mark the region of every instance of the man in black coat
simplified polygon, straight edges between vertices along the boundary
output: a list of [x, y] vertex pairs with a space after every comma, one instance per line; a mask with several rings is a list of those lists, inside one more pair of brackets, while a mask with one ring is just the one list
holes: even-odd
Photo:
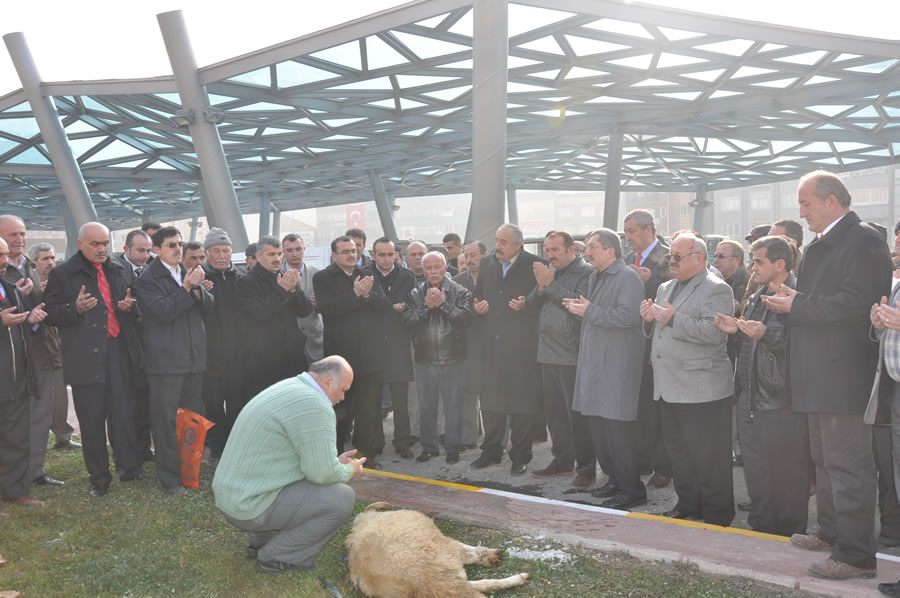
[[[466, 329], [466, 352], [465, 369], [466, 383], [463, 402], [463, 423], [462, 442], [464, 450], [475, 448], [481, 433], [481, 417], [479, 405], [479, 398], [482, 374], [480, 329], [471, 325], [475, 319], [473, 306], [473, 314]], [[466, 269], [453, 278], [453, 282], [460, 284], [470, 292], [470, 303], [473, 302], [473, 294], [479, 275], [481, 261], [487, 253], [486, 245], [479, 241], [473, 241], [465, 245], [461, 259], [466, 262]]]
[[[639, 407], [636, 432], [639, 464], [642, 470], [652, 470], [653, 474], [647, 484], [659, 488], [667, 486], [672, 478], [672, 470], [663, 440], [659, 404], [653, 400], [653, 373], [650, 364], [651, 341], [645, 342], [644, 365], [639, 396]], [[670, 248], [657, 238], [653, 215], [649, 210], [637, 209], [626, 214], [624, 221], [625, 242], [631, 247], [631, 252], [624, 256], [623, 261], [637, 272], [645, 286], [645, 299], [655, 299], [660, 285], [672, 277], [666, 256]]]
[[[311, 302], [298, 287], [298, 272], [295, 268], [280, 272], [284, 254], [280, 242], [276, 237], [264, 236], [257, 243], [256, 264], [246, 275], [238, 280], [237, 287], [238, 298], [247, 319], [247, 326], [251, 329], [249, 347], [252, 351], [247, 370], [247, 392], [248, 400], [269, 386], [284, 379], [296, 376], [306, 370], [307, 364], [305, 353], [306, 337], [297, 325], [297, 318], [310, 314], [313, 309]], [[232, 413], [231, 417], [236, 418], [239, 413]]]
[[31, 342], [32, 330], [47, 316], [40, 303], [31, 310], [26, 310], [25, 299], [19, 287], [5, 279], [9, 252], [7, 243], [0, 236], [0, 333], [5, 337], [0, 344], [0, 496], [5, 502], [37, 506], [44, 505], [43, 501], [28, 496], [29, 482], [28, 474], [30, 445], [29, 404], [33, 373], [28, 358], [28, 346]]
[[415, 286], [415, 275], [409, 270], [395, 263], [395, 244], [387, 237], [381, 237], [373, 243], [373, 267], [366, 271], [372, 274], [376, 283], [380, 285], [393, 309], [382, 314], [384, 366], [382, 371], [383, 381], [390, 393], [394, 424], [393, 447], [402, 458], [412, 458], [408, 406], [408, 396], [409, 384], [413, 379], [413, 371], [410, 336], [410, 332], [404, 323], [401, 315], [404, 310], [409, 294]]
[[[138, 455], [145, 461], [153, 460], [154, 456], [151, 446], [151, 428], [149, 406], [149, 386], [144, 368], [143, 349], [141, 344], [140, 353], [132, 356], [133, 377], [135, 390], [135, 410], [136, 440]], [[142, 273], [148, 268], [151, 257], [152, 242], [149, 235], [141, 229], [134, 229], [127, 234], [123, 251], [115, 256], [123, 266], [127, 288], [131, 289], [133, 297], [138, 300], [135, 287], [135, 283]], [[137, 332], [141, 335], [141, 323], [139, 318], [136, 325]]]
[[364, 467], [381, 469], [374, 458], [378, 449], [379, 435], [378, 431], [382, 424], [380, 409], [382, 378], [381, 372], [384, 365], [383, 316], [393, 309], [381, 286], [375, 284], [374, 275], [359, 268], [357, 264], [357, 247], [349, 236], [335, 238], [331, 245], [333, 263], [314, 275], [313, 282], [317, 308], [323, 317], [324, 331], [324, 355], [342, 355], [350, 364], [354, 373], [353, 383], [344, 400], [336, 408], [338, 453], [343, 453], [343, 446], [353, 426], [353, 445], [367, 460]]
[[203, 319], [213, 308], [214, 298], [204, 286], [204, 272], [199, 265], [189, 270], [182, 264], [184, 242], [179, 231], [172, 226], [159, 228], [152, 236], [152, 245], [157, 257], [136, 283], [142, 312], [142, 328], [146, 371], [150, 390], [150, 416], [156, 452], [157, 473], [160, 483], [167, 492], [174, 495], [187, 493], [181, 481], [176, 425], [177, 411], [181, 408], [202, 414], [202, 382], [207, 363], [206, 336]]
[[510, 439], [512, 444], [509, 454], [512, 461], [511, 474], [523, 475], [532, 457], [532, 419], [537, 413], [541, 383], [536, 361], [538, 340], [537, 325], [538, 309], [515, 310], [513, 305], [523, 304], [536, 285], [533, 264], [544, 260], [523, 250], [523, 232], [514, 224], [504, 224], [497, 230], [495, 254], [482, 259], [475, 291], [474, 310], [480, 317], [471, 325], [481, 329], [483, 349], [483, 373], [481, 393], [481, 403], [485, 434], [481, 456], [472, 463], [473, 468], [483, 468], [501, 461], [507, 416], [511, 418]]
[[202, 267], [207, 280], [213, 283], [211, 291], [215, 299], [215, 305], [205, 319], [207, 342], [207, 367], [203, 381], [203, 392], [204, 416], [217, 424], [207, 432], [207, 443], [214, 458], [221, 455], [237, 415], [250, 398], [245, 387], [244, 369], [245, 341], [249, 328], [246, 324], [246, 318], [238, 297], [238, 282], [244, 275], [235, 268], [231, 260], [232, 242], [224, 230], [214, 227], [208, 233], [203, 244], [208, 256]]
[[818, 236], [806, 249], [798, 270], [796, 291], [782, 284], [773, 295], [762, 299], [768, 308], [777, 313], [789, 313], [787, 369], [793, 411], [808, 414], [811, 455], [816, 468], [816, 500], [820, 529], [813, 535], [794, 534], [790, 542], [803, 548], [831, 552], [830, 559], [812, 564], [808, 571], [825, 578], [873, 577], [876, 572], [874, 513], [877, 487], [870, 426], [862, 421], [878, 360], [878, 346], [868, 338], [870, 308], [890, 293], [891, 265], [888, 249], [880, 235], [850, 210], [851, 195], [839, 177], [821, 170], [802, 177], [798, 191], [799, 214]]
[[59, 327], [62, 338], [63, 363], [65, 382], [72, 387], [73, 401], [81, 432], [84, 459], [90, 477], [92, 496], [102, 496], [107, 493], [111, 479], [106, 442], [106, 422], [111, 429], [116, 463], [121, 481], [147, 479], [136, 450], [134, 418], [134, 390], [130, 375], [132, 354], [136, 354], [140, 341], [135, 328], [137, 313], [131, 291], [126, 288], [124, 269], [117, 260], [109, 259], [109, 230], [101, 223], [91, 222], [80, 227], [78, 243], [80, 250], [64, 263], [51, 271], [44, 295], [48, 324]]

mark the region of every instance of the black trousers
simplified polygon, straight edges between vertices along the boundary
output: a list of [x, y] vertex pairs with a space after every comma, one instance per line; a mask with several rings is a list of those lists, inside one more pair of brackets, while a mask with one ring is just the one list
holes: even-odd
[[890, 425], [873, 425], [872, 430], [874, 455], [878, 479], [878, 504], [880, 516], [880, 537], [900, 541], [900, 506], [896, 492], [895, 485], [894, 466], [892, 454], [892, 434]]
[[149, 456], [151, 449], [151, 428], [149, 398], [149, 384], [145, 375], [142, 371], [134, 376], [135, 384], [135, 415], [136, 437], [136, 448], [138, 455], [142, 460]]
[[208, 367], [203, 377], [203, 385], [202, 392], [204, 413], [205, 417], [216, 424], [207, 432], [207, 444], [214, 453], [221, 456], [237, 416], [249, 400], [242, 369], [240, 364], [235, 364], [229, 371], [223, 371], [219, 365], [213, 369]]
[[806, 414], [793, 413], [789, 408], [755, 412], [751, 418], [749, 392], [743, 391], [739, 398], [737, 406], [737, 420], [744, 463], [744, 472], [752, 508], [748, 518], [749, 525], [756, 531], [786, 536], [806, 532], [808, 521], [809, 489], [809, 440]]
[[640, 477], [640, 468], [638, 464], [635, 432], [637, 424], [633, 421], [623, 421], [594, 416], [587, 416], [592, 436], [593, 446], [598, 448], [596, 455], [602, 470], [609, 476], [609, 481], [617, 485], [621, 491], [636, 499], [646, 497], [646, 489]]
[[660, 401], [663, 437], [671, 463], [675, 488], [678, 500], [675, 508], [683, 513], [700, 517], [707, 523], [724, 526], [729, 526], [734, 517], [733, 470], [731, 455], [731, 426], [733, 401], [732, 397], [706, 403], [666, 403], [663, 397]]
[[659, 402], [653, 400], [654, 389], [653, 372], [648, 357], [645, 359], [639, 396], [637, 427], [636, 431], [638, 456], [641, 469], [651, 470], [667, 477], [672, 477], [672, 469], [662, 436], [662, 428]]
[[408, 407], [409, 382], [393, 382], [387, 384], [390, 394], [393, 413], [394, 431], [393, 446], [398, 451], [402, 451], [408, 449], [410, 445], [410, 440], [411, 430]]
[[19, 399], [0, 402], [0, 495], [5, 500], [12, 500], [28, 495], [29, 481], [27, 475], [29, 460], [30, 443], [29, 439], [30, 429], [29, 423], [30, 403], [29, 397], [24, 393], [24, 385]]
[[379, 442], [383, 442], [383, 431], [381, 413], [382, 382], [380, 373], [363, 373], [355, 376], [351, 387], [338, 407], [348, 403], [342, 410], [336, 407], [337, 425], [337, 442], [339, 454], [352, 428], [352, 445], [366, 457], [373, 457], [378, 453]]
[[508, 454], [514, 464], [528, 464], [532, 460], [533, 420], [533, 414], [509, 414], [482, 410], [482, 417], [485, 433], [482, 448], [483, 454], [492, 458], [502, 458], [504, 437], [506, 432], [507, 417], [509, 418], [511, 447]]
[[591, 427], [587, 419], [579, 413], [571, 411], [576, 377], [576, 366], [548, 364], [541, 364], [544, 411], [552, 443], [553, 460], [567, 471], [575, 466], [578, 473], [594, 474], [596, 470], [595, 463], [595, 453], [591, 433]]
[[831, 558], [857, 567], [872, 568], [876, 566], [876, 545], [874, 533], [874, 521], [877, 486], [872, 443], [872, 426], [864, 423], [861, 414], [808, 413], [811, 455], [816, 467], [816, 496], [817, 512], [820, 528], [816, 535], [833, 546]]
[[107, 447], [106, 421], [114, 437], [115, 459], [121, 480], [131, 479], [140, 473], [142, 461], [139, 457], [136, 448], [134, 393], [130, 378], [130, 364], [124, 339], [107, 339], [105, 370], [105, 382], [97, 384], [72, 386], [73, 402], [81, 432], [83, 457], [92, 485], [108, 486], [111, 480]]
[[151, 421], [156, 451], [157, 475], [162, 486], [169, 490], [181, 485], [180, 463], [176, 433], [176, 425], [177, 411], [179, 407], [198, 413], [202, 413], [202, 373], [159, 375], [148, 375], [151, 394]]

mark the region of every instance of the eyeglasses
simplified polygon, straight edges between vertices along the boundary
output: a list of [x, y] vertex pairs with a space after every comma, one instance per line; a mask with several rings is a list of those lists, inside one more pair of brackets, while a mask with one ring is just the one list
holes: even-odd
[[355, 254], [357, 253], [356, 249], [347, 249], [336, 252], [340, 255], [348, 255]]
[[170, 249], [179, 248], [184, 246], [184, 242], [169, 242], [164, 244], [164, 246]]
[[692, 251], [685, 255], [683, 255], [676, 253], [669, 253], [665, 254], [665, 258], [670, 261], [674, 261], [675, 263], [679, 263], [685, 258], [692, 255], [702, 253], [699, 251]]
[[714, 255], [715, 260], [716, 259], [720, 259], [735, 258], [739, 256], [732, 255], [718, 254], [718, 253]]

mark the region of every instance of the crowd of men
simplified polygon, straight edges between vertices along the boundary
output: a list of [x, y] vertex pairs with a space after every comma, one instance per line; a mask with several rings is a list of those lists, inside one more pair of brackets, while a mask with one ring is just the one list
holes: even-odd
[[[828, 579], [874, 576], [876, 495], [882, 515], [882, 543], [900, 544], [900, 529], [891, 446], [900, 451], [900, 422], [890, 437], [891, 412], [900, 415], [900, 297], [891, 288], [893, 266], [882, 229], [859, 220], [841, 178], [819, 170], [801, 179], [798, 192], [799, 213], [817, 237], [802, 249], [803, 227], [791, 218], [753, 228], [748, 237], [750, 267], [741, 242], [721, 241], [711, 259], [702, 236], [683, 230], [668, 242], [657, 234], [651, 211], [634, 209], [623, 219], [627, 256], [617, 232], [600, 227], [579, 243], [566, 231], [547, 232], [541, 257], [525, 251], [522, 230], [510, 223], [497, 228], [494, 249], [449, 233], [435, 249], [418, 240], [407, 245], [405, 259], [386, 236], [368, 245], [365, 232], [354, 228], [331, 242], [331, 264], [320, 270], [304, 262], [304, 241], [297, 235], [261, 238], [247, 250], [247, 270], [234, 266], [229, 234], [213, 227], [202, 244], [184, 243], [178, 229], [154, 225], [129, 233], [121, 253], [112, 253], [109, 230], [100, 223], [86, 223], [79, 232], [78, 252], [58, 266], [51, 246], [38, 243], [25, 256], [25, 224], [13, 216], [0, 216], [0, 311], [10, 342], [1, 342], [0, 489], [6, 502], [42, 504], [28, 493], [29, 484], [61, 484], [42, 469], [51, 429], [59, 449], [78, 447], [65, 420], [65, 384], [71, 387], [92, 494], [101, 497], [111, 489], [107, 433], [121, 482], [152, 479], [141, 464], [154, 458], [158, 482], [170, 494], [181, 494], [174, 416], [179, 406], [203, 414], [216, 424], [207, 437], [212, 459], [229, 454], [229, 493], [243, 486], [230, 432], [251, 424], [238, 416], [254, 396], [270, 398], [252, 411], [260, 427], [266, 417], [285, 417], [291, 387], [305, 394], [310, 417], [322, 418], [321, 405], [333, 406], [333, 451], [315, 456], [327, 483], [347, 482], [363, 467], [377, 468], [386, 442], [381, 411], [389, 400], [394, 420], [393, 446], [398, 456], [423, 463], [444, 453], [448, 465], [482, 441], [473, 469], [493, 467], [509, 456], [511, 475], [524, 475], [532, 459], [532, 442], [549, 429], [553, 458], [532, 475], [571, 477], [573, 490], [588, 491], [608, 508], [630, 509], [647, 503], [647, 488], [674, 485], [677, 501], [663, 516], [729, 526], [734, 516], [733, 463], [743, 462], [749, 495], [749, 525], [759, 531], [788, 536], [794, 545], [830, 555], [809, 570]], [[233, 496], [220, 499], [231, 522], [249, 532], [254, 554], [268, 544], [253, 536], [279, 507], [271, 488], [264, 504]], [[259, 570], [286, 570], [315, 556], [290, 559], [272, 544]], [[812, 490], [817, 503], [818, 531], [808, 535], [807, 506]], [[241, 438], [241, 446], [256, 455], [264, 445]], [[350, 513], [344, 507], [328, 530], [332, 533]], [[607, 481], [595, 488], [598, 464]], [[315, 491], [305, 484], [291, 490], [304, 495]], [[310, 378], [296, 381], [311, 363]]]

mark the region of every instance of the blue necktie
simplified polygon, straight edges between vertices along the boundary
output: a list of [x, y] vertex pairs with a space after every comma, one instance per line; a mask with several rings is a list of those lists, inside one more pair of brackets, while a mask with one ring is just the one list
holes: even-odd
[[506, 275], [509, 268], [511, 264], [511, 261], [507, 261], [503, 262], [503, 277], [504, 279]]

